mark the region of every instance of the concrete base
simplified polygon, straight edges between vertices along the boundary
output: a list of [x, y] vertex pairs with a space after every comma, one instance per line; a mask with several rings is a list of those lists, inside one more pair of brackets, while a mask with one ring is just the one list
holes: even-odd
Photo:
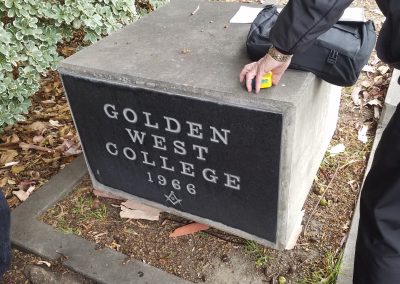
[[[278, 86], [263, 91], [258, 95], [247, 93], [238, 81], [238, 75], [242, 67], [249, 62], [245, 49], [245, 41], [250, 25], [241, 25], [229, 24], [229, 20], [238, 10], [240, 3], [226, 3], [192, 0], [173, 0], [167, 5], [135, 23], [66, 59], [61, 65], [60, 72], [65, 77], [85, 78], [102, 83], [117, 84], [133, 88], [143, 88], [190, 99], [204, 101], [221, 107], [221, 114], [224, 106], [260, 111], [282, 115], [281, 143], [277, 147], [281, 161], [277, 164], [268, 164], [267, 167], [279, 172], [278, 185], [273, 190], [278, 193], [277, 207], [276, 236], [270, 239], [257, 236], [237, 227], [229, 226], [211, 218], [202, 218], [179, 208], [167, 207], [147, 198], [137, 198], [142, 202], [214, 227], [278, 249], [284, 249], [299, 229], [302, 217], [302, 208], [318, 168], [335, 129], [341, 89], [320, 80], [310, 73], [295, 71], [287, 71]], [[82, 141], [83, 146], [93, 182], [97, 187], [119, 194], [130, 189], [101, 184], [97, 179], [98, 165], [90, 164], [91, 157], [87, 156], [91, 141]], [[101, 138], [101, 125], [90, 127], [80, 127], [80, 121], [75, 121], [79, 133], [97, 131], [91, 136]], [[66, 87], [67, 94], [70, 100], [75, 95]], [[265, 184], [265, 192], [272, 191], [270, 184]], [[195, 15], [189, 16], [197, 6], [201, 7]], [[261, 138], [268, 140], [268, 133], [260, 133]], [[77, 116], [76, 110], [72, 107], [73, 117]], [[92, 117], [93, 124], [99, 118]], [[255, 145], [258, 141], [249, 142]], [[207, 119], [206, 111], [203, 119]], [[248, 129], [253, 126], [249, 122]], [[110, 92], [110, 99], [114, 94]], [[219, 206], [223, 206], [223, 199]], [[122, 132], [117, 129], [115, 133]]]
[[[400, 102], [400, 86], [397, 81], [400, 76], [400, 70], [394, 69], [389, 87], [381, 115], [376, 132], [375, 138], [368, 163], [364, 178], [364, 181], [370, 169], [374, 157], [375, 151], [381, 138], [383, 132], [390, 120], [397, 106]], [[341, 267], [336, 284], [345, 284], [352, 283], [353, 275], [353, 267], [355, 251], [355, 247], [357, 238], [358, 225], [360, 216], [359, 198], [353, 216], [350, 231], [346, 243]]]

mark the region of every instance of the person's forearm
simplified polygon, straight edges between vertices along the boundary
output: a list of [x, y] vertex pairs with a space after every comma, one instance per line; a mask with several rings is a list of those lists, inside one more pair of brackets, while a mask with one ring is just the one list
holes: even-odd
[[270, 37], [272, 43], [279, 51], [285, 54], [294, 54], [305, 50], [313, 43], [316, 38], [334, 25], [339, 19], [346, 8], [350, 5], [353, 0], [290, 0], [280, 14], [277, 21], [272, 29], [271, 28]]

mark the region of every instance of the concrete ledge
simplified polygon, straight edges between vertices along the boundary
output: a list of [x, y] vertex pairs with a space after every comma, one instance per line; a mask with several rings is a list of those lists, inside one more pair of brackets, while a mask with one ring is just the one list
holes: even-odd
[[[59, 69], [93, 182], [96, 187], [118, 194], [124, 192], [144, 203], [274, 248], [284, 249], [295, 236], [303, 215], [302, 208], [335, 129], [340, 99], [340, 89], [317, 78], [311, 73], [289, 70], [278, 85], [257, 95], [248, 93], [238, 80], [239, 71], [250, 61], [245, 50], [245, 41], [250, 25], [229, 24], [229, 20], [242, 4], [202, 0], [171, 0], [170, 4], [64, 60]], [[216, 123], [230, 133], [229, 142], [221, 148], [205, 136], [187, 135], [187, 122], [195, 122], [205, 129], [215, 128]], [[213, 181], [201, 178], [205, 168], [221, 173], [228, 171], [236, 174], [240, 181], [240, 189], [228, 192], [222, 178]], [[190, 195], [184, 190], [179, 192], [168, 182], [162, 185], [153, 182], [152, 176], [161, 176], [168, 181], [176, 180], [181, 184], [189, 184], [202, 190]], [[200, 143], [207, 152], [207, 158], [197, 159], [193, 153], [183, 154], [173, 149], [176, 141], [189, 149]], [[163, 117], [175, 120], [180, 131], [165, 130]], [[137, 143], [131, 136], [133, 127], [143, 135], [144, 142]], [[139, 115], [135, 120], [124, 119], [123, 110]], [[153, 143], [150, 137], [164, 141], [169, 146], [161, 148]], [[190, 164], [194, 173], [188, 174], [178, 168]], [[188, 16], [198, 6], [202, 6], [194, 17]], [[144, 122], [152, 115], [157, 124]], [[122, 152], [126, 150], [134, 155], [129, 159]], [[171, 202], [168, 196], [174, 196], [178, 202]], [[182, 54], [182, 48], [188, 48], [190, 52]], [[145, 163], [144, 155], [153, 161]], [[113, 110], [114, 116], [104, 109]], [[112, 154], [109, 147], [116, 147]]]
[[[400, 76], [400, 70], [394, 69], [389, 87], [376, 132], [376, 134], [365, 174], [364, 179], [369, 171], [372, 163], [376, 148], [381, 138], [383, 132], [391, 118], [397, 106], [400, 102], [400, 86], [397, 81]], [[336, 284], [347, 284], [352, 283], [353, 275], [353, 268], [355, 249], [359, 220], [360, 216], [359, 209], [359, 197], [353, 217], [350, 230], [344, 252], [342, 263]]]
[[11, 240], [13, 245], [18, 248], [35, 254], [48, 259], [54, 260], [64, 257], [63, 265], [99, 283], [174, 283], [183, 284], [188, 282], [168, 273], [133, 259], [126, 264], [123, 264], [128, 257], [121, 253], [116, 252], [108, 248], [96, 250], [95, 244], [80, 237], [57, 231], [52, 227], [37, 220], [41, 214], [72, 191], [87, 172], [86, 163], [81, 155], [52, 179], [25, 202], [12, 212], [11, 229]]

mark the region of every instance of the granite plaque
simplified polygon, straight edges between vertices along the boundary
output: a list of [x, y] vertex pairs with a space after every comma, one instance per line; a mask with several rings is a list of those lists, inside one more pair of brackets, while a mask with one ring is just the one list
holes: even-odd
[[64, 74], [63, 82], [68, 94], [69, 101], [89, 166], [95, 179], [102, 184], [183, 212], [218, 222], [249, 233], [272, 242], [276, 241], [280, 158], [281, 149], [282, 114], [196, 99], [180, 94], [165, 93], [149, 89], [76, 77]]

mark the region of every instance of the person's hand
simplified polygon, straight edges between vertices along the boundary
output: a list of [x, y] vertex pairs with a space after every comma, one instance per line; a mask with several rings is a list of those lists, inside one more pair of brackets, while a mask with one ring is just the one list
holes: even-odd
[[272, 71], [272, 84], [277, 85], [281, 78], [284, 73], [290, 64], [291, 58], [284, 62], [281, 62], [274, 59], [268, 54], [267, 54], [258, 61], [245, 65], [240, 74], [240, 81], [241, 83], [245, 82], [248, 92], [252, 92], [252, 81], [255, 77], [255, 91], [257, 94], [260, 90], [261, 82], [263, 76], [270, 71]]

